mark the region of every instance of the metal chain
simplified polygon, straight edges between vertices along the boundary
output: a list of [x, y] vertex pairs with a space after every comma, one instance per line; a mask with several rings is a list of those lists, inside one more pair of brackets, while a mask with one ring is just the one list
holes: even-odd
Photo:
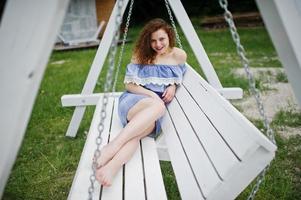
[[117, 3], [117, 8], [115, 20], [115, 26], [113, 34], [114, 34], [113, 40], [111, 45], [111, 49], [109, 59], [109, 68], [106, 77], [104, 88], [104, 93], [102, 101], [102, 105], [100, 113], [100, 121], [97, 127], [98, 131], [98, 135], [96, 138], [96, 148], [94, 152], [94, 156], [92, 166], [92, 173], [90, 176], [90, 185], [88, 189], [88, 200], [92, 200], [93, 199], [93, 195], [95, 188], [96, 175], [96, 171], [99, 167], [97, 161], [101, 155], [100, 147], [102, 143], [103, 137], [102, 139], [102, 134], [104, 130], [104, 121], [107, 115], [106, 110], [107, 105], [108, 103], [108, 99], [109, 97], [108, 92], [112, 87], [113, 74], [114, 70], [116, 53], [117, 49], [117, 46], [119, 38], [119, 31], [120, 25], [122, 21], [122, 9], [124, 4], [124, 0], [118, 0]]
[[168, 14], [173, 28], [176, 36], [176, 40], [178, 44], [178, 46], [182, 49], [183, 49], [179, 35], [177, 31], [177, 30], [174, 19], [173, 18], [169, 5], [168, 0], [163, 0], [165, 1], [165, 5], [167, 9]]
[[[275, 137], [274, 133], [270, 126], [270, 124], [267, 118], [259, 91], [255, 86], [255, 81], [253, 75], [250, 70], [249, 65], [249, 61], [246, 57], [246, 53], [243, 47], [240, 42], [240, 38], [233, 20], [232, 14], [231, 13], [228, 9], [228, 4], [227, 0], [219, 0], [219, 2], [220, 6], [224, 9], [225, 13], [224, 12], [224, 17], [229, 26], [230, 31], [232, 36], [232, 38], [236, 45], [236, 49], [246, 73], [248, 78], [249, 84], [249, 89], [251, 93], [254, 97], [260, 114], [263, 120], [264, 126], [266, 129], [266, 134], [271, 142], [275, 144], [276, 144]], [[254, 185], [250, 194], [248, 198], [248, 200], [253, 200], [258, 190], [260, 185], [262, 182], [269, 167], [269, 164], [259, 175], [257, 178], [256, 184]]]
[[116, 90], [116, 86], [118, 79], [118, 77], [120, 69], [121, 63], [123, 56], [125, 44], [127, 37], [128, 30], [132, 13], [133, 8], [134, 0], [131, 0], [129, 9], [127, 17], [126, 24], [124, 31], [122, 43], [121, 47], [117, 64], [117, 67], [115, 75], [113, 87], [112, 92], [114, 93]]

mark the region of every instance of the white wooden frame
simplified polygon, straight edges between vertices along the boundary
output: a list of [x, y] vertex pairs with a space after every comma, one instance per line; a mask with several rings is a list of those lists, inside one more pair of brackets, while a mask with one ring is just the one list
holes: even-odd
[[[196, 32], [193, 27], [191, 22], [180, 0], [169, 0], [172, 9], [189, 43], [190, 44], [195, 55], [210, 84], [214, 87], [226, 98], [231, 99], [238, 98], [242, 98], [242, 88], [223, 88], [205, 51], [198, 37]], [[112, 42], [115, 23], [115, 19], [117, 8], [117, 4], [115, 4], [107, 26], [93, 62], [80, 97], [79, 95], [73, 96], [74, 95], [63, 96], [62, 98], [64, 101], [69, 98], [74, 99], [79, 98], [80, 102], [81, 100], [88, 101], [84, 98], [93, 93], [98, 77], [101, 71], [106, 57], [109, 51], [110, 46]], [[85, 106], [81, 103], [76, 107], [67, 131], [66, 136], [75, 137], [81, 121], [83, 117], [85, 110]], [[122, 16], [129, 1], [130, 0], [125, 0], [124, 5], [122, 9]]]
[[[217, 200], [222, 199], [228, 200], [235, 199], [260, 172], [268, 165], [275, 155], [276, 146], [270, 141], [223, 97], [187, 64], [188, 68], [182, 83], [177, 90], [174, 100], [167, 107], [167, 111], [162, 122], [162, 135], [155, 142], [153, 138], [146, 137], [141, 141], [142, 149], [138, 148], [134, 156], [125, 166], [125, 174], [121, 169], [114, 180], [112, 187], [101, 191], [98, 183], [94, 194], [94, 198], [121, 200], [124, 193], [125, 199], [167, 199], [163, 183], [158, 159], [171, 161], [182, 200], [199, 199]], [[100, 119], [99, 110], [101, 106], [103, 94], [99, 94], [86, 98], [90, 100], [89, 104], [97, 103], [87, 139], [72, 185], [68, 199], [73, 200], [87, 199], [87, 189], [89, 185], [89, 176], [91, 172], [92, 157], [96, 147], [95, 139], [98, 134], [97, 127]], [[110, 95], [107, 107], [107, 117], [104, 122], [103, 143], [101, 147], [105, 145], [110, 134], [110, 140], [120, 132], [122, 126], [117, 113], [119, 92]], [[68, 104], [72, 106], [72, 102], [64, 101]], [[142, 167], [145, 174], [141, 173]], [[167, 139], [162, 141], [162, 137]]]
[[29, 0], [25, 1], [15, 0], [11, 0], [6, 2], [0, 28], [0, 89], [1, 96], [0, 101], [0, 129], [0, 195], [0, 199], [16, 157], [24, 135], [34, 102], [46, 65], [68, 5], [69, 0]]
[[285, 0], [287, 1], [279, 0], [256, 0], [259, 9], [270, 36], [274, 44], [283, 66], [288, 77], [288, 79], [293, 89], [300, 108], [301, 108], [301, 88], [300, 90], [301, 82], [301, 18], [301, 1], [297, 0]]

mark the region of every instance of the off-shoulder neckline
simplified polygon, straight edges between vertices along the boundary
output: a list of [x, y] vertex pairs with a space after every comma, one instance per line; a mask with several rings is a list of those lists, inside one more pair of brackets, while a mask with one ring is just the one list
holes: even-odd
[[142, 66], [140, 65], [147, 66], [181, 66], [185, 65], [185, 63], [175, 64], [162, 64], [164, 63], [160, 64], [162, 63], [147, 64], [142, 64], [134, 63], [133, 64], [132, 62], [128, 64], [137, 65]]

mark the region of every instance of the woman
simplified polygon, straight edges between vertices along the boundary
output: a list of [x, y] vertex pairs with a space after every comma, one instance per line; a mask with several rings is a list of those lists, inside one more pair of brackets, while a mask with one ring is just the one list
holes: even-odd
[[174, 97], [176, 89], [176, 84], [181, 83], [183, 75], [186, 69], [185, 65], [186, 59], [186, 53], [175, 46], [175, 34], [171, 26], [161, 19], [153, 19], [145, 25], [137, 41], [130, 65], [128, 63], [124, 82], [126, 90], [119, 98], [118, 114], [124, 127], [116, 138], [103, 148], [101, 156], [98, 161], [100, 167], [97, 171], [96, 176], [100, 184], [104, 186], [110, 186], [115, 175], [118, 171], [132, 156], [135, 152], [139, 144], [139, 140], [147, 136], [155, 137], [160, 133], [161, 127], [161, 119], [165, 112], [165, 105], [172, 101]]

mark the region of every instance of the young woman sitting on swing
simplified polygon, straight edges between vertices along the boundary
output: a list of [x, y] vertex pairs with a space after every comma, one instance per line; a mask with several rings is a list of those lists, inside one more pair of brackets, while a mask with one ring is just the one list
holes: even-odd
[[124, 164], [128, 162], [138, 147], [140, 139], [148, 136], [153, 137], [157, 137], [161, 130], [161, 121], [166, 109], [165, 105], [171, 102], [174, 97], [176, 89], [176, 85], [181, 83], [185, 71], [186, 53], [181, 49], [175, 47], [175, 33], [171, 26], [161, 19], [153, 19], [145, 25], [138, 38], [130, 64], [127, 65], [125, 80], [124, 80], [126, 91], [120, 96], [118, 110], [119, 117], [124, 127], [116, 138], [115, 138], [101, 150], [101, 156], [98, 160], [98, 165], [100, 166], [97, 170], [96, 176], [99, 183], [104, 186], [110, 186], [115, 175]]

